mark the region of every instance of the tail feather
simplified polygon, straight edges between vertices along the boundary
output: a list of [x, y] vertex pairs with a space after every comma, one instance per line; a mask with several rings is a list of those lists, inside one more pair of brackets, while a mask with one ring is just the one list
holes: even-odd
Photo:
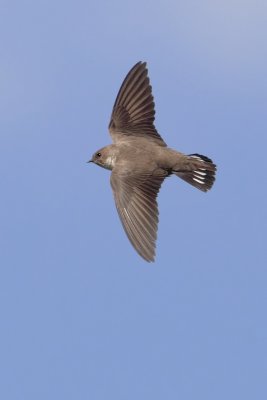
[[190, 168], [185, 171], [177, 172], [174, 173], [179, 177], [195, 187], [205, 192], [211, 189], [215, 180], [216, 166], [212, 161], [212, 160], [205, 156], [197, 154], [191, 154], [187, 156], [188, 158]]

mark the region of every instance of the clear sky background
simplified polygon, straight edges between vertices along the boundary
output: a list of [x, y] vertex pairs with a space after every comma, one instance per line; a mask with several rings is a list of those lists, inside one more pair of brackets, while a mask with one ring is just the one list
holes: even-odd
[[[266, 212], [267, 84], [267, 5], [265, 0], [182, 1], [178, 0], [134, 1], [72, 1], [0, 0], [0, 166], [1, 170], [0, 223], [0, 398], [4, 400], [70, 400], [203, 399], [208, 400], [267, 399], [267, 285]], [[156, 263], [148, 264], [137, 255], [126, 238], [115, 209], [109, 182], [109, 171], [85, 163], [97, 149], [111, 142], [107, 128], [115, 96], [128, 70], [139, 60], [147, 61], [156, 103], [156, 126], [168, 145], [186, 153], [197, 152], [211, 157], [218, 166], [217, 180], [212, 191], [204, 194], [175, 177], [166, 180], [159, 195], [160, 219]]]

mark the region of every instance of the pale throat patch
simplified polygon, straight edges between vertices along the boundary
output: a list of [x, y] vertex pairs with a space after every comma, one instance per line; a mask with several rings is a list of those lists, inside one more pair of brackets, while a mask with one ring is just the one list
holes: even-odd
[[116, 156], [112, 155], [114, 156], [111, 156], [107, 157], [106, 162], [107, 166], [111, 169], [114, 167], [116, 159]]

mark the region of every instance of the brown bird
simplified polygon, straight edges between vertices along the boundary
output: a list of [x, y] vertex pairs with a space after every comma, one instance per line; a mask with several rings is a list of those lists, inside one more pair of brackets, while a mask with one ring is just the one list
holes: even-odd
[[130, 71], [123, 82], [118, 94], [113, 109], [109, 129], [113, 143], [97, 151], [90, 161], [104, 168], [111, 170], [111, 184], [118, 213], [125, 231], [135, 250], [148, 262], [154, 261], [157, 235], [158, 217], [158, 207], [156, 199], [162, 183], [165, 178], [173, 174], [181, 178], [195, 187], [205, 192], [211, 188], [215, 180], [216, 165], [208, 157], [198, 154], [185, 155], [168, 147], [157, 131], [154, 125], [155, 112], [152, 91], [145, 62], [138, 62]]

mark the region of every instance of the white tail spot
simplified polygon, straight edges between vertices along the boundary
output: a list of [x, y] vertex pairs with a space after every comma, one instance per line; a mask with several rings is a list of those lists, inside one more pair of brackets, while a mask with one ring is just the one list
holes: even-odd
[[194, 173], [204, 176], [206, 175], [206, 172], [202, 172], [198, 170], [196, 171], [194, 171]]
[[201, 184], [204, 184], [204, 182], [199, 179], [195, 178], [193, 178], [193, 180]]
[[194, 158], [200, 161], [204, 162], [205, 161], [201, 158], [197, 156], [193, 155], [191, 155], [190, 158]]

